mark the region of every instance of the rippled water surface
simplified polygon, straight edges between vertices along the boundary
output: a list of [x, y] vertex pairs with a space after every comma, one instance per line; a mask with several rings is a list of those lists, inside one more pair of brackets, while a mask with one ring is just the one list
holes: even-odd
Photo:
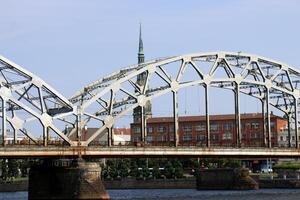
[[[111, 197], [111, 199], [120, 200], [134, 199], [136, 200], [140, 199], [157, 200], [161, 199], [164, 200], [177, 200], [181, 199], [192, 200], [241, 200], [239, 199], [248, 200], [270, 200], [268, 199], [277, 200], [300, 200], [300, 189], [266, 189], [246, 191], [220, 191], [222, 190], [215, 191], [209, 191], [207, 190], [203, 191], [199, 191], [191, 189], [139, 189], [135, 190], [107, 190]], [[0, 199], [17, 200], [26, 200], [28, 196], [27, 197], [27, 192], [15, 192], [11, 193], [0, 193]]]

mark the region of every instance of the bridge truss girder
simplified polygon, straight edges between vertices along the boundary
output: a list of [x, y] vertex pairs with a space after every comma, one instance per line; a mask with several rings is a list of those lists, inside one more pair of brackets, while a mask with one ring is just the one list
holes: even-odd
[[[214, 87], [228, 89], [234, 92], [237, 135], [236, 145], [241, 146], [240, 92], [256, 98], [261, 101], [265, 132], [265, 145], [271, 147], [270, 105], [284, 112], [288, 117], [289, 121], [294, 121], [296, 140], [296, 144], [298, 147], [298, 109], [300, 93], [299, 93], [300, 71], [286, 64], [262, 57], [250, 54], [227, 52], [214, 52], [212, 53], [201, 53], [167, 58], [158, 60], [150, 61], [144, 64], [131, 66], [112, 74], [89, 85], [76, 93], [70, 100], [73, 103], [79, 107], [79, 114], [82, 120], [79, 125], [84, 126], [92, 119], [98, 119], [102, 124], [100, 128], [89, 138], [84, 141], [81, 141], [81, 145], [86, 146], [90, 144], [96, 137], [103, 135], [103, 132], [112, 128], [114, 122], [134, 109], [139, 106], [144, 107], [146, 102], [163, 95], [167, 93], [173, 93], [173, 108], [174, 130], [175, 145], [178, 145], [178, 103], [177, 94], [180, 89], [191, 86], [203, 85], [205, 92], [205, 98], [207, 137], [207, 146], [210, 146], [209, 97], [210, 88]], [[192, 67], [199, 79], [181, 81], [187, 67]], [[142, 108], [141, 121], [141, 137], [144, 141], [146, 137], [146, 124], [145, 116]], [[175, 63], [179, 67], [175, 75], [168, 74], [167, 66]], [[146, 74], [146, 79], [145, 84], [141, 86], [136, 83], [137, 76], [142, 73]], [[159, 77], [164, 84], [153, 86], [150, 83], [153, 76]], [[220, 69], [224, 71], [225, 76], [221, 77], [215, 77], [216, 71]], [[116, 97], [120, 92], [126, 95], [123, 99], [117, 99]], [[108, 136], [109, 140], [113, 140], [112, 132], [108, 130]], [[87, 110], [93, 106], [93, 112]], [[70, 134], [75, 133], [75, 129]], [[107, 143], [112, 145], [112, 141]], [[126, 89], [124, 85], [128, 85]], [[93, 104], [98, 104], [98, 107]]]
[[31, 133], [29, 129], [25, 126], [29, 123], [33, 121], [42, 127], [43, 136], [42, 140], [44, 146], [47, 146], [49, 136], [49, 132], [52, 131], [69, 145], [73, 145], [73, 142], [59, 129], [53, 123], [56, 118], [62, 114], [69, 113], [73, 113], [73, 106], [69, 101], [41, 79], [13, 62], [1, 56], [0, 57], [0, 83], [1, 113], [1, 133], [3, 144], [4, 146], [6, 144], [7, 132], [7, 125], [9, 124], [13, 132], [14, 142], [17, 143], [17, 131], [26, 135], [29, 139], [35, 143], [39, 143], [37, 136]]
[[[251, 96], [260, 100], [262, 105], [265, 145], [271, 147], [270, 105], [286, 113], [289, 122], [293, 122], [295, 131], [296, 144], [298, 148], [298, 110], [300, 94], [299, 89], [300, 71], [286, 64], [262, 57], [250, 54], [226, 52], [213, 52], [211, 53], [200, 53], [153, 60], [139, 65], [132, 65], [92, 83], [80, 90], [68, 100], [36, 76], [6, 59], [0, 56], [0, 95], [2, 102], [1, 110], [2, 116], [2, 137], [4, 142], [6, 135], [6, 124], [9, 123], [14, 130], [18, 130], [26, 135], [34, 141], [37, 141], [34, 137], [23, 125], [34, 119], [43, 125], [43, 145], [47, 146], [47, 131], [51, 129], [71, 146], [88, 146], [98, 137], [102, 136], [107, 130], [108, 145], [113, 145], [113, 133], [112, 129], [114, 122], [137, 107], [141, 106], [141, 134], [142, 142], [146, 142], [147, 126], [145, 115], [143, 108], [147, 102], [168, 93], [172, 94], [175, 147], [179, 142], [178, 107], [178, 91], [184, 88], [192, 86], [203, 86], [205, 93], [206, 130], [207, 146], [210, 147], [210, 130], [209, 99], [210, 87], [216, 87], [231, 90], [234, 94], [236, 136], [236, 145], [241, 147], [240, 93]], [[99, 128], [89, 138], [81, 139], [82, 130], [93, 120], [98, 122]], [[66, 134], [52, 122], [56, 120], [62, 121], [73, 126]], [[192, 80], [185, 76], [187, 69], [192, 69], [197, 78]], [[142, 86], [135, 81], [140, 74], [145, 74], [145, 81]], [[25, 118], [18, 115], [19, 111], [29, 112], [30, 117]], [[151, 79], [160, 79], [159, 84], [152, 84]], [[223, 75], [217, 78], [218, 70], [223, 71]], [[170, 69], [177, 69], [171, 74]], [[14, 74], [14, 76], [7, 75]]]

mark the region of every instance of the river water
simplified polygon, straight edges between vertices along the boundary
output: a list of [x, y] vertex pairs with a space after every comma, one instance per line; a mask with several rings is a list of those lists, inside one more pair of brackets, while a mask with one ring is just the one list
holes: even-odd
[[[108, 190], [112, 200], [139, 200], [143, 199], [150, 200], [183, 200], [181, 199], [190, 200], [241, 200], [239, 199], [248, 200], [270, 200], [268, 199], [277, 200], [300, 200], [300, 189], [266, 189], [243, 191], [216, 190], [212, 191], [212, 190], [199, 191], [192, 189], [138, 189], [136, 190]], [[0, 193], [0, 200], [27, 200], [27, 192], [11, 192], [9, 193]]]

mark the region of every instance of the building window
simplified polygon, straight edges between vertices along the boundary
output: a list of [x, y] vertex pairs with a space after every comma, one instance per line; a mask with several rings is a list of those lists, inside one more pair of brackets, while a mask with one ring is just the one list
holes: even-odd
[[275, 132], [271, 132], [271, 137], [274, 138], [275, 136]]
[[292, 136], [292, 140], [294, 141], [295, 140], [295, 136]]
[[280, 141], [284, 141], [283, 138], [283, 136], [280, 136]]
[[253, 146], [258, 146], [259, 144], [259, 142], [255, 141], [250, 141], [250, 144]]
[[170, 125], [169, 128], [169, 132], [174, 132], [174, 125]]
[[258, 138], [258, 134], [256, 133], [251, 133], [250, 138], [254, 139], [257, 138]]
[[247, 134], [246, 133], [242, 133], [242, 139], [246, 139], [247, 138]]
[[190, 125], [184, 125], [183, 127], [183, 131], [186, 132], [192, 132], [192, 126]]
[[223, 130], [228, 130], [226, 131], [232, 130], [232, 123], [224, 123], [223, 126]]
[[166, 131], [166, 127], [164, 126], [159, 126], [158, 129], [159, 134], [160, 133], [164, 133]]
[[275, 122], [270, 122], [270, 127], [273, 128], [275, 127]]
[[153, 141], [153, 137], [151, 136], [147, 136], [147, 139], [145, 139], [149, 142], [152, 142]]
[[217, 134], [211, 134], [210, 136], [211, 140], [218, 140], [219, 139], [219, 135]]
[[133, 130], [134, 133], [140, 133], [141, 131], [140, 127], [134, 127]]
[[250, 129], [251, 127], [251, 123], [247, 123], [245, 124], [246, 128], [246, 129]]
[[183, 136], [183, 141], [192, 141], [192, 135], [191, 134], [187, 134]]
[[153, 127], [147, 127], [147, 132], [149, 133], [153, 133]]
[[134, 137], [133, 140], [134, 142], [138, 142], [139, 141], [139, 137]]
[[210, 130], [213, 131], [218, 131], [219, 127], [218, 128], [218, 124], [211, 124], [210, 126]]
[[157, 141], [164, 142], [162, 141], [166, 141], [166, 136], [162, 135], [161, 135], [157, 137]]
[[232, 139], [232, 133], [223, 133], [222, 138], [224, 140]]
[[174, 141], [174, 136], [169, 136], [169, 141]]
[[200, 125], [196, 125], [195, 128], [196, 131], [205, 131], [206, 129], [206, 125], [204, 124], [198, 124]]
[[251, 126], [252, 129], [258, 129], [260, 125], [258, 122], [254, 122], [256, 123], [252, 123]]
[[197, 135], [197, 141], [205, 141], [206, 137], [205, 135]]

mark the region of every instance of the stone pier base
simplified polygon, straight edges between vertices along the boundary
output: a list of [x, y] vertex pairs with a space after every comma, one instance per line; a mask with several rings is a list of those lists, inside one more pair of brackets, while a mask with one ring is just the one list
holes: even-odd
[[86, 162], [81, 159], [77, 159], [73, 160], [69, 159], [55, 159], [50, 160], [46, 160], [42, 165], [33, 166], [30, 170], [29, 179], [29, 186], [28, 199], [95, 199], [99, 200], [110, 199], [101, 180], [101, 170], [100, 166], [96, 163], [90, 162]]
[[225, 168], [223, 169], [209, 169], [201, 170], [198, 177], [197, 178], [197, 188], [198, 190], [209, 189], [223, 190], [224, 189], [245, 190], [258, 189], [259, 187], [258, 183], [253, 179], [249, 176], [249, 170], [244, 168], [230, 169]]

